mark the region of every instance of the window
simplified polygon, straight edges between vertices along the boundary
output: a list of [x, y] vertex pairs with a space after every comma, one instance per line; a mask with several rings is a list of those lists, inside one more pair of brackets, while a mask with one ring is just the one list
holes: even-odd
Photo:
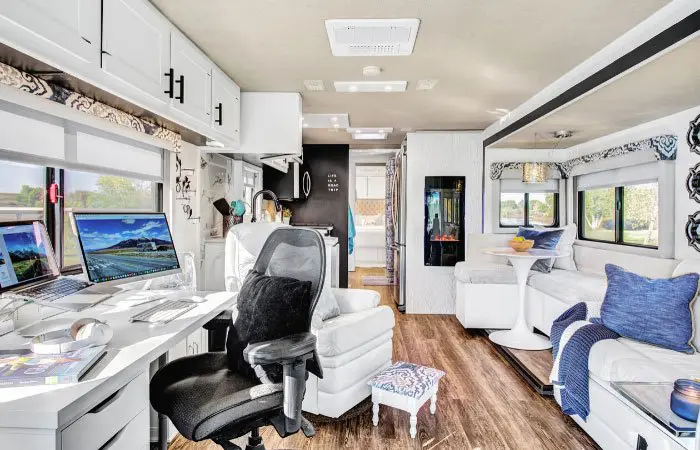
[[68, 267], [80, 264], [80, 257], [77, 241], [72, 229], [69, 216], [70, 212], [84, 210], [99, 210], [145, 212], [157, 211], [155, 182], [117, 176], [69, 170], [64, 171], [64, 190], [63, 239], [62, 266]]
[[622, 186], [579, 190], [579, 217], [584, 219], [579, 221], [579, 238], [587, 240], [607, 242], [623, 245], [628, 245], [658, 248], [658, 182], [649, 182]]
[[[253, 166], [243, 166], [243, 199], [246, 204], [247, 211], [246, 212], [246, 216], [252, 216], [253, 210], [253, 197], [256, 192], [262, 189], [262, 175], [261, 170]], [[262, 196], [259, 196], [254, 210], [261, 211]]]
[[46, 179], [46, 171], [43, 167], [11, 162], [0, 161], [0, 221], [33, 220], [44, 220], [44, 199]]
[[500, 211], [499, 222], [501, 227], [506, 228], [522, 226], [528, 227], [535, 226], [551, 227], [558, 226], [559, 221], [558, 216], [558, 202], [559, 194], [555, 192], [502, 192], [500, 195]]

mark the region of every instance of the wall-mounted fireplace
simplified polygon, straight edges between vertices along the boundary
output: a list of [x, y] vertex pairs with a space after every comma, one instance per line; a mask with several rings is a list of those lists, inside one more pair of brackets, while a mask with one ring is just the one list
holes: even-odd
[[447, 176], [426, 176], [425, 180], [424, 201], [424, 265], [429, 266], [455, 266], [457, 262], [464, 261], [465, 245], [465, 229], [464, 225], [465, 217], [465, 177]]

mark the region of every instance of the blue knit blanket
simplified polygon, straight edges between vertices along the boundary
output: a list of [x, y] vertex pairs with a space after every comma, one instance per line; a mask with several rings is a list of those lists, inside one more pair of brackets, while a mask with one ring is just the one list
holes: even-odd
[[571, 307], [555, 320], [552, 326], [550, 336], [553, 348], [554, 365], [550, 377], [551, 382], [560, 388], [561, 402], [562, 411], [568, 415], [577, 415], [585, 421], [590, 413], [589, 394], [589, 378], [588, 365], [590, 350], [595, 343], [607, 339], [617, 339], [619, 335], [605, 327], [600, 321], [600, 303], [594, 302], [581, 302]]

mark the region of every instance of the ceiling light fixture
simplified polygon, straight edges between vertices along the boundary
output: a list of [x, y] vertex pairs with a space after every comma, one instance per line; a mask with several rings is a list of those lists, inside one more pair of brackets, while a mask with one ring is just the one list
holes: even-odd
[[348, 114], [342, 113], [329, 113], [325, 114], [319, 113], [303, 113], [303, 127], [311, 129], [327, 129], [331, 128], [335, 125], [337, 125], [341, 128], [347, 128], [349, 125], [349, 119]]
[[338, 128], [341, 126], [337, 123], [335, 123], [334, 125], [333, 123], [333, 128]]
[[377, 66], [367, 66], [363, 68], [363, 75], [367, 77], [371, 77], [378, 76], [381, 72], [381, 68]]
[[361, 92], [365, 93], [390, 92], [402, 92], [406, 91], [407, 81], [335, 81], [334, 85], [336, 92]]
[[572, 137], [574, 133], [573, 132], [572, 130], [558, 130], [552, 133], [553, 137], [557, 138], [558, 139], [562, 139]]
[[336, 116], [332, 116], [330, 120], [334, 122], [337, 122], [338, 121], [338, 117]]
[[317, 92], [326, 90], [324, 84], [322, 80], [304, 80], [303, 83], [307, 90], [309, 91], [313, 91]]
[[354, 133], [351, 137], [355, 140], [383, 140], [387, 138], [387, 133]]

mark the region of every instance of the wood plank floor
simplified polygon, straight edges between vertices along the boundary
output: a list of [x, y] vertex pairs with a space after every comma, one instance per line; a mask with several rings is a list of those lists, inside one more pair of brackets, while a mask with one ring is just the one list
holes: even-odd
[[[261, 431], [268, 449], [418, 449], [422, 450], [453, 449], [489, 450], [494, 449], [593, 449], [597, 448], [590, 438], [570, 419], [562, 414], [554, 400], [540, 396], [522, 380], [516, 372], [497, 353], [485, 337], [465, 331], [454, 316], [418, 315], [404, 315], [395, 310], [397, 325], [394, 332], [394, 360], [403, 360], [443, 369], [448, 375], [441, 381], [436, 415], [431, 416], [426, 405], [418, 414], [418, 437], [411, 439], [409, 433], [409, 417], [407, 413], [382, 406], [380, 410], [380, 422], [377, 428], [372, 426], [371, 411], [345, 422], [317, 425], [317, 435], [312, 439], [307, 439], [300, 433], [282, 440], [270, 426]], [[218, 446], [210, 442], [192, 443], [179, 436], [170, 444], [170, 450], [221, 450]], [[363, 275], [382, 275], [382, 270], [364, 269], [350, 274], [350, 287], [362, 287], [361, 280]], [[392, 286], [367, 286], [382, 294], [382, 303], [394, 307]]]

